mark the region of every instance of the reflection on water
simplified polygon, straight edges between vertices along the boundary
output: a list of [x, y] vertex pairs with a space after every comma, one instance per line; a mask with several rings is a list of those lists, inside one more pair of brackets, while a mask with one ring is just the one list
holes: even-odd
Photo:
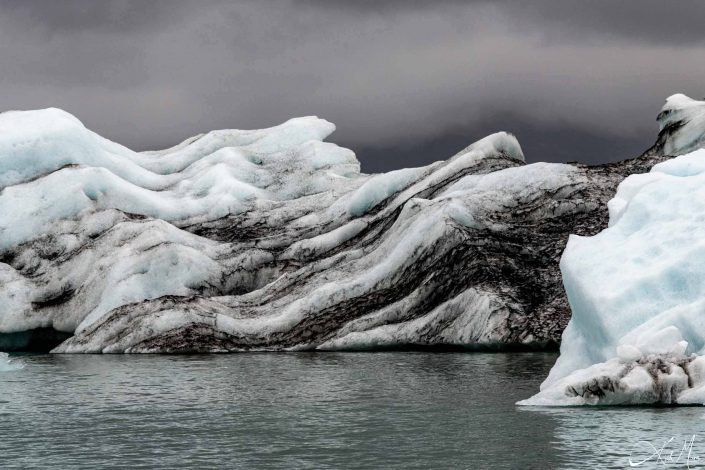
[[696, 434], [694, 453], [700, 443], [705, 462], [705, 422], [701, 408], [659, 409], [529, 409], [516, 407], [513, 403], [534, 393], [555, 360], [555, 354], [506, 354], [392, 352], [384, 353], [320, 353], [177, 356], [66, 356], [32, 355], [20, 357], [25, 369], [0, 374], [0, 468], [52, 467], [57, 468], [133, 467], [138, 468], [559, 468], [627, 467], [629, 454], [638, 440], [653, 441]]

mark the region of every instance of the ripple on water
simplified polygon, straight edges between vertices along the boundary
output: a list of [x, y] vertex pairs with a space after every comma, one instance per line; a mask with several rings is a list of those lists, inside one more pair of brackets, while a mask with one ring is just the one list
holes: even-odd
[[[387, 352], [383, 353], [314, 353], [183, 356], [134, 356], [28, 355], [12, 358], [25, 366], [21, 373], [0, 374], [0, 454], [3, 468], [100, 468], [111, 467], [154, 468], [522, 468], [625, 468], [638, 440], [656, 443], [663, 438], [696, 435], [694, 451], [698, 450], [700, 431], [705, 425], [701, 408], [656, 409], [640, 408], [610, 408], [530, 409], [515, 406], [515, 402], [534, 393], [554, 362], [556, 354], [527, 353], [507, 354]], [[705, 438], [701, 445], [705, 462]]]

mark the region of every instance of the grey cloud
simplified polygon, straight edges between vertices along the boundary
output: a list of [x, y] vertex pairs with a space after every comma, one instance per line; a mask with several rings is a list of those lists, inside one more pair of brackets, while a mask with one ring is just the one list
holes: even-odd
[[590, 163], [605, 163], [640, 155], [653, 143], [655, 132], [650, 130], [625, 135], [598, 133], [580, 127], [558, 124], [538, 124], [533, 121], [510, 115], [488, 116], [487, 120], [470, 127], [458, 129], [423, 140], [381, 147], [362, 147], [358, 149], [358, 156], [367, 172], [382, 172], [396, 169], [395, 161], [404, 161], [410, 166], [423, 166], [439, 160], [448, 158], [466, 147], [469, 142], [477, 140], [500, 129], [505, 129], [515, 135], [519, 141], [529, 163], [541, 161], [556, 162], [576, 161]]
[[432, 2], [421, 0], [388, 0], [384, 1], [368, 0], [347, 1], [343, 0], [298, 0], [302, 3], [347, 13], [356, 13], [362, 15], [386, 15], [412, 11], [430, 11], [442, 9], [463, 10], [492, 8], [511, 23], [512, 27], [531, 31], [539, 27], [548, 39], [565, 41], [584, 40], [626, 39], [639, 42], [657, 43], [674, 45], [705, 42], [705, 30], [702, 25], [705, 20], [705, 7], [701, 0], [680, 0], [676, 2], [657, 0], [624, 1], [604, 0], [534, 0], [528, 3], [512, 0], [437, 0]]
[[605, 43], [615, 39], [626, 39], [634, 43], [662, 44], [672, 46], [694, 44], [702, 44], [705, 40], [705, 30], [702, 26], [705, 16], [705, 6], [701, 0], [683, 0], [676, 2], [666, 2], [658, 0], [626, 1], [595, 0], [587, 1], [570, 0], [566, 1], [553, 1], [543, 0], [538, 2], [503, 2], [503, 6], [512, 5], [508, 10], [513, 12], [517, 23], [528, 22], [544, 26], [553, 40], [591, 40]]
[[270, 126], [297, 115], [317, 114], [339, 125], [333, 140], [356, 150], [368, 169], [400, 167], [447, 157], [446, 153], [490, 132], [505, 130], [516, 132], [529, 159], [602, 161], [632, 155], [637, 147], [647, 147], [656, 135], [655, 117], [664, 98], [675, 91], [702, 97], [705, 72], [701, 29], [693, 26], [705, 12], [705, 5], [688, 2], [668, 3], [669, 9], [651, 0], [619, 2], [563, 2], [456, 2], [381, 2], [249, 1], [59, 2], [30, 0], [21, 2], [0, 1], [0, 110], [59, 106], [75, 114], [90, 127], [109, 138], [138, 149], [168, 146], [193, 134], [214, 128]]
[[11, 0], [0, 0], [0, 6], [4, 18], [11, 18], [12, 22], [22, 27], [28, 25], [47, 35], [66, 33], [74, 34], [86, 31], [94, 31], [105, 34], [124, 33], [132, 33], [162, 27], [177, 19], [182, 12], [187, 10], [189, 4], [184, 0], [116, 0], [106, 1], [84, 0], [25, 0], [21, 1]]

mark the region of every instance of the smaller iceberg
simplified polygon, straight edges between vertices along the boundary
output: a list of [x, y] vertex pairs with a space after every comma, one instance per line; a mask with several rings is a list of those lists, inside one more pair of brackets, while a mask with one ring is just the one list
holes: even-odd
[[10, 371], [22, 369], [23, 365], [17, 362], [10, 359], [7, 353], [0, 352], [0, 372]]
[[[572, 312], [571, 320], [563, 333], [560, 356], [537, 395], [518, 404], [528, 405], [641, 404], [705, 404], [705, 148], [656, 164], [649, 173], [630, 176], [621, 183], [615, 197], [608, 203], [609, 227], [593, 237], [570, 236], [560, 264], [563, 281]], [[675, 94], [667, 102], [659, 118], [665, 149], [673, 152], [705, 146], [705, 103]]]

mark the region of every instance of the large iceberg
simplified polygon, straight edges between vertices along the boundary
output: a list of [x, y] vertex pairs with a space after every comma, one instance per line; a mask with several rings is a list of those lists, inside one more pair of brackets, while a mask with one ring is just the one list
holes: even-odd
[[620, 184], [616, 195], [609, 203], [609, 227], [593, 237], [571, 236], [560, 264], [566, 291], [572, 310], [572, 317], [563, 334], [560, 356], [537, 396], [520, 403], [538, 405], [618, 404], [705, 404], [705, 149], [692, 150], [705, 144], [705, 104], [677, 94], [669, 99], [660, 116], [661, 127], [669, 132], [659, 140], [667, 151], [690, 153], [655, 165], [649, 173], [630, 176]]
[[422, 167], [374, 175], [363, 174], [353, 152], [324, 141], [336, 126], [316, 117], [295, 118], [273, 128], [252, 131], [220, 130], [197, 136], [167, 150], [138, 153], [96, 135], [65, 111], [47, 110], [0, 113], [0, 350], [53, 349], [57, 352], [167, 352], [381, 348], [438, 346], [486, 348], [555, 346], [570, 316], [557, 265], [569, 233], [593, 235], [607, 225], [606, 204], [625, 175], [643, 172], [666, 158], [658, 149], [635, 160], [595, 167], [541, 163], [526, 165], [519, 143], [508, 133], [498, 133], [474, 143], [450, 159]]

